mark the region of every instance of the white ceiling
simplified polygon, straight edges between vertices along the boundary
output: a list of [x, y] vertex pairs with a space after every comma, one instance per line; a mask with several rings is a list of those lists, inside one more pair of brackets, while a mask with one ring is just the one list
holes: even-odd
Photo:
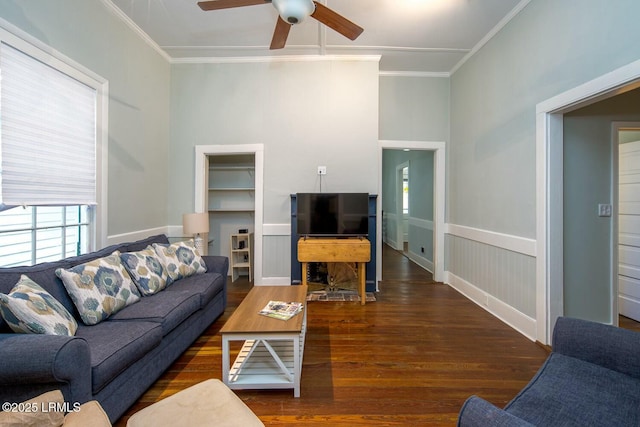
[[210, 61], [214, 58], [243, 57], [260, 57], [280, 55], [381, 55], [380, 70], [384, 72], [417, 73], [450, 73], [458, 63], [480, 46], [531, 0], [319, 0], [330, 8], [364, 28], [362, 35], [353, 42], [311, 18], [292, 28], [285, 48], [280, 50], [268, 50], [278, 13], [270, 3], [215, 11], [202, 11], [195, 0], [107, 0], [107, 4], [111, 4], [137, 26], [169, 57], [177, 62], [197, 59]]

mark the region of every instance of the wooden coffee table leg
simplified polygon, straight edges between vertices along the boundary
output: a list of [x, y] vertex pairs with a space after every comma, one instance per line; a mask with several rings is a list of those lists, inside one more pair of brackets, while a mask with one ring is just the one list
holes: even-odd
[[361, 301], [361, 305], [365, 305], [366, 301], [366, 282], [365, 263], [361, 262], [358, 262], [358, 268], [359, 288], [359, 292]]
[[223, 381], [225, 385], [229, 386], [230, 362], [230, 354], [229, 341], [228, 336], [222, 334], [222, 371]]

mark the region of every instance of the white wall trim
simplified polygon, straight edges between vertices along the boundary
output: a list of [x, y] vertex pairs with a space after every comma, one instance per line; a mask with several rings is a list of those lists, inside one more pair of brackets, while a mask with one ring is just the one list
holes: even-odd
[[476, 304], [490, 313], [512, 328], [519, 332], [532, 341], [536, 341], [536, 320], [520, 312], [509, 305], [492, 296], [491, 295], [452, 273], [447, 270], [446, 275], [447, 280], [445, 282]]
[[379, 74], [380, 77], [407, 77], [430, 78], [449, 78], [451, 73], [447, 72], [431, 72], [409, 71], [380, 71]]
[[143, 40], [148, 45], [159, 54], [168, 62], [171, 62], [171, 58], [160, 46], [127, 15], [110, 0], [100, 0], [106, 7], [109, 10]]
[[290, 286], [291, 284], [291, 279], [288, 275], [287, 277], [266, 277], [262, 278], [261, 286]]
[[503, 18], [491, 30], [451, 69], [450, 74], [452, 75], [485, 45], [497, 34], [530, 3], [531, 0], [522, 0]]
[[428, 220], [414, 217], [409, 217], [408, 220], [408, 224], [411, 226], [416, 226], [416, 227], [424, 229], [433, 231], [434, 229], [434, 224], [432, 220]]
[[536, 107], [536, 236], [537, 243], [536, 268], [536, 301], [537, 339], [547, 345], [551, 338], [551, 329], [557, 317], [562, 314], [563, 299], [562, 288], [562, 248], [561, 243], [562, 225], [558, 218], [562, 218], [562, 190], [557, 188], [558, 177], [562, 177], [562, 164], [561, 160], [563, 141], [562, 122], [564, 113], [630, 90], [640, 87], [640, 59], [575, 87], [539, 103]]
[[160, 234], [164, 234], [168, 236], [172, 236], [169, 232], [169, 226], [161, 226], [163, 227], [158, 227], [130, 232], [115, 235], [111, 235], [107, 237], [106, 246], [128, 242], [132, 242], [146, 238], [155, 235]]
[[253, 63], [295, 62], [316, 62], [339, 61], [374, 62], [380, 62], [381, 55], [280, 55], [278, 56], [268, 56], [228, 57], [193, 57], [173, 58], [169, 61], [174, 64], [203, 64], [207, 63], [222, 64]]
[[457, 237], [464, 238], [515, 252], [534, 257], [537, 255], [537, 247], [536, 240], [517, 236], [470, 227], [448, 223], [445, 226], [446, 233]]
[[424, 257], [419, 254], [412, 251], [409, 251], [408, 256], [410, 260], [411, 260], [424, 269], [432, 273], [433, 275], [434, 266], [433, 262]]
[[291, 236], [291, 225], [288, 223], [284, 224], [263, 224], [263, 235], [265, 236], [269, 235], [270, 236]]

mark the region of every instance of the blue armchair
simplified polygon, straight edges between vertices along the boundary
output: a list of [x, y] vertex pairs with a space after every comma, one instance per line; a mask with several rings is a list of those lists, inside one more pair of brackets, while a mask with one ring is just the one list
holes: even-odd
[[459, 414], [458, 427], [475, 426], [481, 427], [494, 426], [580, 426], [640, 426], [640, 333], [588, 321], [562, 317], [557, 320], [553, 337], [553, 351], [528, 385], [502, 410], [477, 396], [472, 396], [464, 403]]

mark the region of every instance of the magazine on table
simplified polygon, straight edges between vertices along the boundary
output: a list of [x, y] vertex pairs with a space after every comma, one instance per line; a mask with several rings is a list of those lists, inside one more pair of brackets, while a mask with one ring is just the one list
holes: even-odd
[[271, 300], [262, 310], [260, 310], [259, 314], [278, 319], [283, 320], [287, 320], [291, 318], [300, 312], [303, 308], [303, 304], [299, 302], [293, 302], [275, 301]]

